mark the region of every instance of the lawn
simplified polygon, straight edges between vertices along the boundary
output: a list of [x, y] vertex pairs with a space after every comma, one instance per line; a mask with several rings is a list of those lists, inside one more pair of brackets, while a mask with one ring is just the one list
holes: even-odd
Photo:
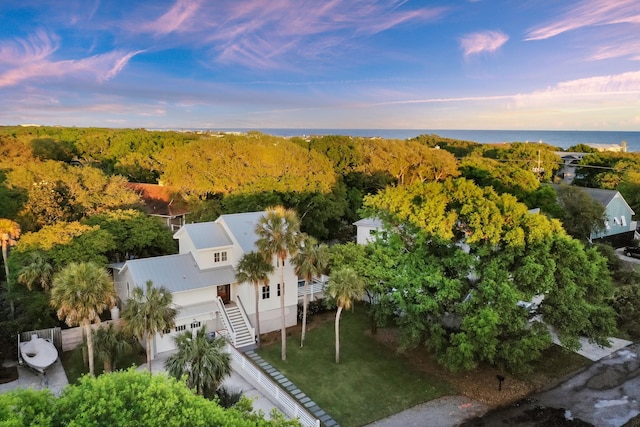
[[[73, 350], [64, 352], [61, 355], [61, 360], [68, 380], [70, 384], [76, 384], [81, 377], [89, 372], [88, 363], [83, 361], [82, 351], [82, 347], [80, 346]], [[143, 351], [139, 350], [138, 351], [134, 351], [122, 357], [122, 360], [118, 362], [117, 369], [125, 369], [131, 366], [138, 366], [146, 362], [146, 357]], [[95, 374], [98, 375], [103, 373], [103, 364], [100, 359], [96, 357], [95, 360]]]
[[[281, 343], [275, 342], [257, 351], [262, 357], [278, 369], [343, 426], [360, 426], [396, 413], [420, 403], [455, 393], [454, 389], [441, 379], [412, 369], [404, 357], [381, 345], [366, 333], [369, 326], [366, 310], [363, 306], [356, 306], [355, 311], [343, 312], [340, 324], [341, 347], [340, 364], [335, 363], [334, 321], [323, 322], [307, 333], [305, 346], [300, 348], [300, 334], [291, 334], [287, 341], [287, 360], [283, 362], [280, 356]], [[321, 322], [318, 315], [314, 322]]]

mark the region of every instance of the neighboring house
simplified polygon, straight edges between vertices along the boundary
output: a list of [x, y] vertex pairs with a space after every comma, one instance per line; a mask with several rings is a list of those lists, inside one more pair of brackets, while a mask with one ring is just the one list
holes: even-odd
[[176, 231], [185, 224], [186, 216], [189, 212], [188, 206], [185, 200], [181, 197], [177, 191], [168, 187], [162, 185], [141, 183], [128, 183], [126, 187], [138, 193], [144, 204], [145, 211], [148, 215], [161, 218], [172, 231]]
[[599, 239], [611, 242], [615, 247], [623, 246], [633, 239], [636, 231], [636, 221], [632, 220], [634, 212], [620, 193], [615, 190], [611, 190], [588, 188], [581, 188], [589, 195], [605, 207], [607, 219], [604, 224], [604, 229], [599, 232], [590, 234], [593, 241]]
[[572, 183], [575, 177], [575, 171], [580, 161], [590, 153], [574, 152], [554, 152], [554, 154], [558, 155], [561, 159], [563, 163], [561, 168], [556, 175], [560, 180], [562, 182], [569, 185]]
[[383, 223], [379, 218], [371, 217], [362, 219], [353, 223], [357, 229], [356, 243], [358, 244], [365, 245], [375, 240], [379, 232], [381, 232], [383, 228]]
[[[174, 303], [178, 309], [175, 328], [155, 337], [153, 355], [176, 348], [173, 339], [178, 332], [199, 330], [205, 324], [208, 331], [216, 331], [230, 338], [237, 348], [250, 348], [255, 345], [255, 287], [249, 283], [237, 283], [235, 279], [235, 267], [244, 254], [256, 250], [256, 225], [265, 212], [250, 212], [237, 214], [223, 215], [213, 222], [186, 224], [173, 235], [179, 241], [179, 254], [127, 261], [122, 264], [112, 266], [116, 289], [121, 300], [125, 303], [134, 287], [143, 287], [148, 280], [171, 291]], [[279, 273], [274, 257], [274, 271], [270, 276], [270, 286], [260, 286], [260, 324], [261, 334], [281, 329]], [[298, 281], [289, 258], [285, 263], [285, 322], [287, 327], [295, 325], [297, 321]]]

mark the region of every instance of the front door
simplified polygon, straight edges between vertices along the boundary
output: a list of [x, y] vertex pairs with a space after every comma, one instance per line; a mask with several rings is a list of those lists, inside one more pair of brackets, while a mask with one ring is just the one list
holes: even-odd
[[230, 290], [230, 284], [226, 284], [228, 285], [221, 285], [217, 286], [217, 296], [220, 297], [225, 304], [229, 303], [231, 299]]

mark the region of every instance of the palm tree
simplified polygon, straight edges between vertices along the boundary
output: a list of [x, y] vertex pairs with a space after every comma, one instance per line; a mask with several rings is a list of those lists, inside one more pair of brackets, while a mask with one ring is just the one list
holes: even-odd
[[92, 331], [93, 335], [94, 345], [97, 356], [103, 361], [103, 371], [106, 373], [116, 369], [117, 360], [124, 354], [126, 354], [132, 350], [132, 347], [127, 336], [121, 328], [117, 327], [113, 321], [106, 327], [101, 327], [94, 331]]
[[26, 286], [31, 291], [36, 283], [44, 290], [48, 291], [53, 277], [54, 269], [52, 265], [41, 251], [35, 251], [29, 253], [30, 262], [19, 271], [18, 277], [18, 281]]
[[268, 262], [272, 262], [274, 256], [276, 257], [280, 271], [280, 280], [281, 330], [281, 357], [283, 361], [286, 360], [286, 341], [285, 300], [284, 263], [289, 255], [295, 255], [299, 249], [300, 235], [300, 223], [295, 211], [279, 206], [271, 208], [268, 208], [265, 215], [259, 219], [255, 232], [258, 237], [256, 244], [260, 252]]
[[231, 355], [225, 351], [226, 341], [223, 337], [209, 338], [206, 332], [206, 327], [201, 327], [194, 336], [189, 330], [175, 337], [177, 352], [168, 357], [165, 363], [165, 367], [170, 376], [177, 378], [187, 376], [187, 386], [196, 390], [197, 394], [202, 395], [209, 390], [216, 390], [225, 378], [231, 374]]
[[172, 306], [172, 294], [164, 287], [155, 288], [152, 281], [146, 281], [146, 290], [140, 287], [135, 287], [123, 310], [122, 317], [130, 331], [141, 340], [146, 339], [146, 354], [148, 370], [152, 373], [151, 360], [151, 353], [153, 338], [156, 333], [162, 334], [164, 330], [169, 329], [175, 326], [175, 318], [177, 314], [177, 310]]
[[72, 262], [54, 276], [51, 294], [51, 305], [57, 309], [58, 318], [65, 321], [69, 326], [81, 325], [87, 340], [87, 344], [89, 359], [89, 373], [94, 376], [94, 352], [91, 328], [91, 323], [100, 321], [99, 315], [106, 309], [113, 307], [117, 303], [117, 298], [113, 283], [105, 269], [92, 262], [82, 263]]
[[295, 266], [295, 273], [305, 280], [303, 300], [303, 312], [301, 342], [301, 347], [303, 347], [306, 330], [306, 326], [308, 302], [308, 285], [314, 278], [318, 277], [326, 271], [328, 265], [329, 259], [328, 247], [323, 244], [319, 246], [313, 237], [305, 236], [300, 250], [292, 260]]
[[260, 285], [268, 286], [269, 282], [269, 275], [273, 270], [273, 265], [265, 260], [263, 256], [256, 252], [249, 252], [242, 257], [236, 269], [236, 279], [239, 283], [248, 282], [254, 285], [255, 295], [256, 330], [258, 341], [258, 347], [260, 344], [260, 331], [259, 308], [259, 289]]
[[330, 277], [328, 285], [325, 292], [332, 297], [336, 301], [337, 307], [335, 326], [336, 363], [339, 364], [339, 323], [342, 310], [351, 308], [354, 300], [361, 299], [364, 295], [365, 282], [353, 269], [346, 267], [332, 273]]
[[9, 219], [4, 218], [0, 218], [0, 239], [2, 246], [2, 254], [7, 286], [8, 298], [10, 302], [10, 314], [13, 321], [15, 314], [15, 307], [12, 295], [10, 282], [8, 262], [8, 247], [16, 245], [16, 240], [19, 238], [21, 230], [19, 224]]

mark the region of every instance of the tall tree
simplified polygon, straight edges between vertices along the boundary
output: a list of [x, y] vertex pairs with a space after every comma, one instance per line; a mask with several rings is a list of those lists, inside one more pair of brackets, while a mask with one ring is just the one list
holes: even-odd
[[565, 230], [573, 237], [585, 241], [591, 241], [591, 237], [592, 233], [597, 233], [604, 230], [607, 218], [606, 209], [603, 205], [591, 197], [586, 191], [579, 187], [566, 185], [560, 185], [557, 189], [559, 203], [563, 210], [562, 219]]
[[296, 274], [305, 280], [303, 300], [303, 314], [302, 325], [301, 342], [300, 346], [303, 347], [305, 338], [308, 302], [308, 287], [311, 281], [315, 278], [326, 272], [329, 261], [328, 245], [318, 245], [317, 241], [312, 237], [308, 236], [304, 236], [300, 250], [292, 259], [295, 269]]
[[146, 354], [148, 370], [152, 373], [151, 360], [151, 351], [153, 343], [153, 338], [156, 333], [162, 334], [165, 329], [169, 329], [175, 326], [175, 318], [177, 314], [177, 310], [172, 306], [172, 295], [165, 287], [154, 287], [152, 281], [147, 281], [145, 289], [137, 287], [132, 291], [131, 296], [127, 301], [124, 309], [122, 313], [122, 317], [130, 331], [141, 340], [146, 338]]
[[291, 256], [295, 256], [299, 249], [300, 237], [300, 222], [295, 211], [279, 206], [271, 208], [268, 208], [265, 214], [258, 222], [255, 232], [258, 237], [256, 245], [267, 261], [271, 262], [275, 256], [280, 272], [280, 279], [281, 331], [281, 356], [283, 361], [286, 360], [286, 338], [285, 305], [285, 298], [284, 267], [287, 257]]
[[350, 309], [355, 300], [360, 299], [364, 296], [364, 291], [365, 283], [363, 279], [357, 275], [355, 271], [349, 268], [344, 268], [331, 273], [328, 285], [325, 291], [331, 298], [335, 299], [337, 305], [337, 309], [335, 321], [335, 339], [336, 363], [339, 363], [340, 348], [339, 327], [340, 317], [343, 309]]
[[226, 340], [221, 337], [210, 339], [206, 332], [206, 327], [201, 327], [194, 336], [188, 331], [178, 335], [175, 339], [177, 347], [177, 352], [173, 354], [166, 360], [165, 365], [169, 375], [177, 379], [186, 376], [186, 382], [188, 387], [196, 390], [197, 395], [203, 395], [218, 388], [224, 379], [231, 374], [231, 355], [225, 350]]
[[239, 262], [236, 268], [236, 280], [240, 283], [249, 282], [254, 286], [255, 296], [256, 330], [258, 347], [260, 345], [260, 330], [259, 307], [259, 289], [260, 285], [269, 286], [269, 275], [274, 269], [272, 264], [266, 260], [262, 254], [253, 251], [244, 255]]
[[8, 257], [8, 248], [15, 245], [18, 238], [19, 238], [21, 230], [19, 224], [9, 219], [1, 218], [0, 221], [0, 239], [2, 246], [2, 255], [5, 272], [5, 276], [7, 287], [8, 298], [10, 302], [10, 316], [13, 321], [15, 314], [15, 307], [12, 295], [11, 283], [9, 274]]
[[132, 347], [129, 341], [132, 336], [127, 336], [122, 329], [111, 322], [108, 326], [99, 328], [92, 332], [96, 354], [103, 362], [103, 371], [106, 373], [111, 372], [116, 369], [116, 363], [121, 356], [131, 351]]
[[51, 294], [51, 305], [57, 309], [58, 318], [65, 321], [69, 326], [80, 325], [83, 329], [86, 337], [89, 356], [89, 373], [94, 376], [94, 353], [93, 340], [90, 323], [100, 321], [99, 315], [106, 309], [112, 308], [116, 304], [117, 298], [113, 283], [105, 269], [94, 263], [71, 263], [54, 276]]
[[18, 281], [24, 285], [31, 291], [37, 283], [43, 290], [48, 291], [50, 287], [54, 272], [54, 268], [42, 251], [35, 250], [27, 253], [28, 261], [29, 263], [23, 266], [18, 273]]

